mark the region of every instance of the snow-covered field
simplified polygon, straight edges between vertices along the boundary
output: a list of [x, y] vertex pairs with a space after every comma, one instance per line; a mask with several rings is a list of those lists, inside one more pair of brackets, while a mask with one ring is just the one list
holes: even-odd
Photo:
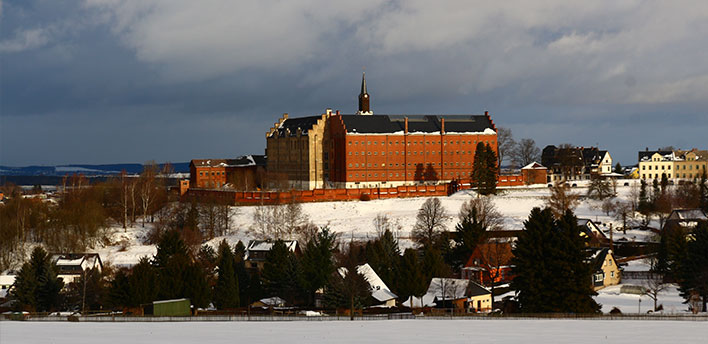
[[[341, 238], [360, 240], [364, 240], [375, 236], [373, 221], [378, 214], [386, 215], [398, 230], [397, 234], [402, 248], [411, 247], [410, 232], [416, 221], [416, 213], [427, 198], [403, 198], [386, 200], [307, 203], [302, 204], [302, 208], [312, 222], [319, 226], [327, 226], [334, 231], [340, 233]], [[497, 208], [505, 218], [505, 229], [512, 230], [523, 229], [523, 224], [533, 207], [542, 206], [549, 193], [548, 187], [542, 186], [535, 188], [512, 188], [503, 190], [500, 195], [494, 196], [494, 202]], [[147, 230], [137, 225], [124, 232], [122, 228], [115, 228], [114, 242], [121, 242], [125, 244], [99, 248], [97, 250], [105, 260], [115, 265], [126, 265], [135, 264], [141, 256], [155, 254], [155, 246], [145, 245], [143, 239]], [[251, 225], [255, 206], [232, 207], [235, 212], [232, 223], [233, 231], [230, 235], [213, 239], [209, 244], [216, 245], [223, 238], [234, 244], [242, 239], [246, 244], [250, 238], [248, 230]], [[576, 209], [576, 215], [580, 218], [588, 218], [598, 223], [602, 229], [608, 231], [610, 222], [616, 227], [621, 226], [620, 221], [608, 216], [600, 210], [600, 202], [585, 198]], [[439, 197], [444, 207], [451, 216], [447, 223], [448, 230], [453, 230], [457, 221], [457, 215], [463, 202], [477, 196], [473, 191], [465, 190], [448, 197]], [[651, 239], [653, 235], [650, 231], [630, 230], [625, 234], [615, 232], [615, 240], [643, 241]], [[631, 187], [619, 186], [617, 200], [628, 200]], [[587, 188], [572, 188], [575, 193], [585, 194]]]
[[44, 344], [121, 343], [308, 343], [469, 343], [473, 342], [496, 343], [572, 343], [576, 344], [619, 343], [703, 343], [708, 336], [708, 327], [705, 321], [650, 321], [608, 320], [415, 320], [361, 321], [228, 322], [152, 323], [112, 323], [18, 322], [0, 321], [0, 343]]

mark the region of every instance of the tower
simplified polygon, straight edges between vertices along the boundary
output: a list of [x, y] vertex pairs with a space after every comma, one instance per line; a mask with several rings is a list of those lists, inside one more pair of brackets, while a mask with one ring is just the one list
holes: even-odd
[[374, 113], [370, 109], [370, 97], [368, 93], [367, 94], [367, 89], [365, 77], [365, 72], [363, 72], [362, 77], [361, 91], [359, 95], [359, 106], [357, 114], [362, 115], [371, 115]]

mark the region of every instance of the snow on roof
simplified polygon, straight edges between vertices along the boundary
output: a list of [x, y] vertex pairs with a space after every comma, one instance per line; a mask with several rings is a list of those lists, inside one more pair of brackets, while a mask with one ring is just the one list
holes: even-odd
[[[387, 285], [383, 281], [368, 263], [357, 266], [357, 272], [362, 275], [369, 285], [372, 293], [372, 297], [381, 302], [383, 302], [394, 299], [398, 296], [391, 292]], [[342, 267], [337, 270], [341, 276], [344, 277], [347, 271], [347, 267]]]
[[470, 280], [465, 279], [445, 278], [433, 278], [430, 283], [427, 294], [431, 295], [438, 300], [454, 300], [468, 297], [466, 295], [466, 294]]
[[521, 168], [522, 170], [527, 169], [548, 169], [539, 163], [534, 161], [534, 162], [531, 163]]
[[274, 307], [277, 306], [281, 306], [286, 304], [285, 300], [279, 297], [275, 296], [276, 297], [264, 298], [260, 300], [259, 301], [265, 305]]
[[679, 220], [708, 220], [708, 216], [700, 209], [679, 209], [671, 211], [673, 212], [669, 217], [670, 219]]
[[[275, 243], [275, 241], [271, 240], [251, 240], [247, 248], [248, 251], [270, 251]], [[286, 240], [284, 242], [289, 251], [295, 251], [297, 244], [297, 240]]]
[[84, 260], [83, 256], [82, 258], [74, 259], [64, 259], [60, 258], [56, 261], [56, 265], [61, 266], [76, 266], [81, 265]]
[[169, 303], [183, 301], [188, 300], [190, 299], [185, 298], [181, 298], [179, 299], [173, 299], [165, 300], [153, 301], [153, 304], [158, 304]]

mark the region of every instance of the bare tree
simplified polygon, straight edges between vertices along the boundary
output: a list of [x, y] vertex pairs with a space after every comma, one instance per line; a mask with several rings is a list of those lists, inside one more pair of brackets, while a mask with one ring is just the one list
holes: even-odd
[[498, 168], [500, 171], [504, 158], [508, 158], [510, 154], [513, 150], [516, 144], [513, 138], [511, 129], [507, 128], [499, 127], [497, 130], [498, 157]]
[[667, 288], [667, 285], [664, 283], [662, 275], [655, 272], [651, 272], [648, 278], [643, 282], [643, 286], [645, 289], [645, 295], [646, 295], [653, 300], [654, 304], [653, 310], [657, 312], [657, 308], [658, 298], [660, 293]]
[[550, 208], [554, 215], [559, 218], [568, 210], [574, 210], [579, 203], [579, 196], [571, 191], [567, 183], [555, 183], [553, 187], [550, 188], [551, 194], [546, 199], [546, 206]]
[[423, 204], [419, 210], [416, 219], [417, 220], [412, 232], [413, 237], [421, 246], [428, 246], [434, 243], [439, 235], [440, 232], [444, 232], [446, 228], [445, 223], [449, 217], [446, 211], [438, 198], [428, 198]]
[[496, 283], [503, 275], [503, 267], [508, 265], [513, 256], [510, 243], [503, 241], [500, 239], [493, 239], [488, 242], [478, 246], [484, 263], [487, 276], [490, 282], [490, 288], [492, 299], [494, 299], [494, 291]]
[[622, 230], [625, 235], [628, 224], [634, 219], [634, 211], [632, 208], [632, 203], [630, 202], [616, 201], [613, 206], [614, 218], [618, 220], [622, 221]]
[[481, 196], [464, 202], [463, 202], [458, 215], [459, 221], [462, 222], [466, 219], [471, 219], [473, 211], [476, 210], [477, 221], [479, 221], [485, 230], [490, 231], [503, 229], [504, 218], [503, 217], [496, 207], [491, 196]]
[[262, 205], [255, 208], [253, 215], [253, 222], [248, 232], [253, 236], [260, 239], [281, 239], [286, 240], [297, 239], [302, 236], [303, 232], [307, 231], [311, 226], [309, 219], [303, 211], [300, 203], [296, 202], [292, 202], [284, 205], [264, 206]]
[[518, 166], [521, 167], [525, 166], [535, 161], [540, 160], [541, 152], [537, 146], [534, 140], [529, 138], [524, 138], [519, 141], [511, 152], [512, 161]]
[[154, 162], [149, 162], [144, 166], [139, 179], [140, 184], [139, 193], [143, 214], [142, 225], [144, 228], [148, 213], [156, 196], [156, 178], [159, 170], [157, 164]]

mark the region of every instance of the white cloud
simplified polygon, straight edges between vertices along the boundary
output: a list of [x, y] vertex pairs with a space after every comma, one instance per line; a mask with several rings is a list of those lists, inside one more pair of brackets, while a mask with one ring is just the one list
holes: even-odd
[[34, 28], [20, 31], [15, 33], [14, 37], [0, 41], [0, 53], [15, 53], [38, 48], [46, 44], [49, 40], [49, 36], [46, 29]]
[[337, 76], [337, 70], [350, 69], [356, 61], [386, 61], [382, 72], [405, 73], [402, 69], [422, 64], [421, 78], [446, 78], [430, 84], [450, 83], [450, 91], [464, 94], [509, 89], [519, 92], [515, 101], [539, 100], [552, 103], [659, 103], [679, 101], [706, 102], [708, 87], [701, 76], [708, 74], [708, 2], [667, 1], [506, 1], [499, 3], [483, 1], [332, 1], [181, 1], [173, 0], [128, 2], [111, 0], [86, 0], [86, 6], [105, 18], [115, 34], [143, 61], [159, 66], [167, 79], [203, 80], [248, 69], [282, 73], [295, 73], [306, 65], [320, 66], [316, 75], [308, 78], [320, 80]]

